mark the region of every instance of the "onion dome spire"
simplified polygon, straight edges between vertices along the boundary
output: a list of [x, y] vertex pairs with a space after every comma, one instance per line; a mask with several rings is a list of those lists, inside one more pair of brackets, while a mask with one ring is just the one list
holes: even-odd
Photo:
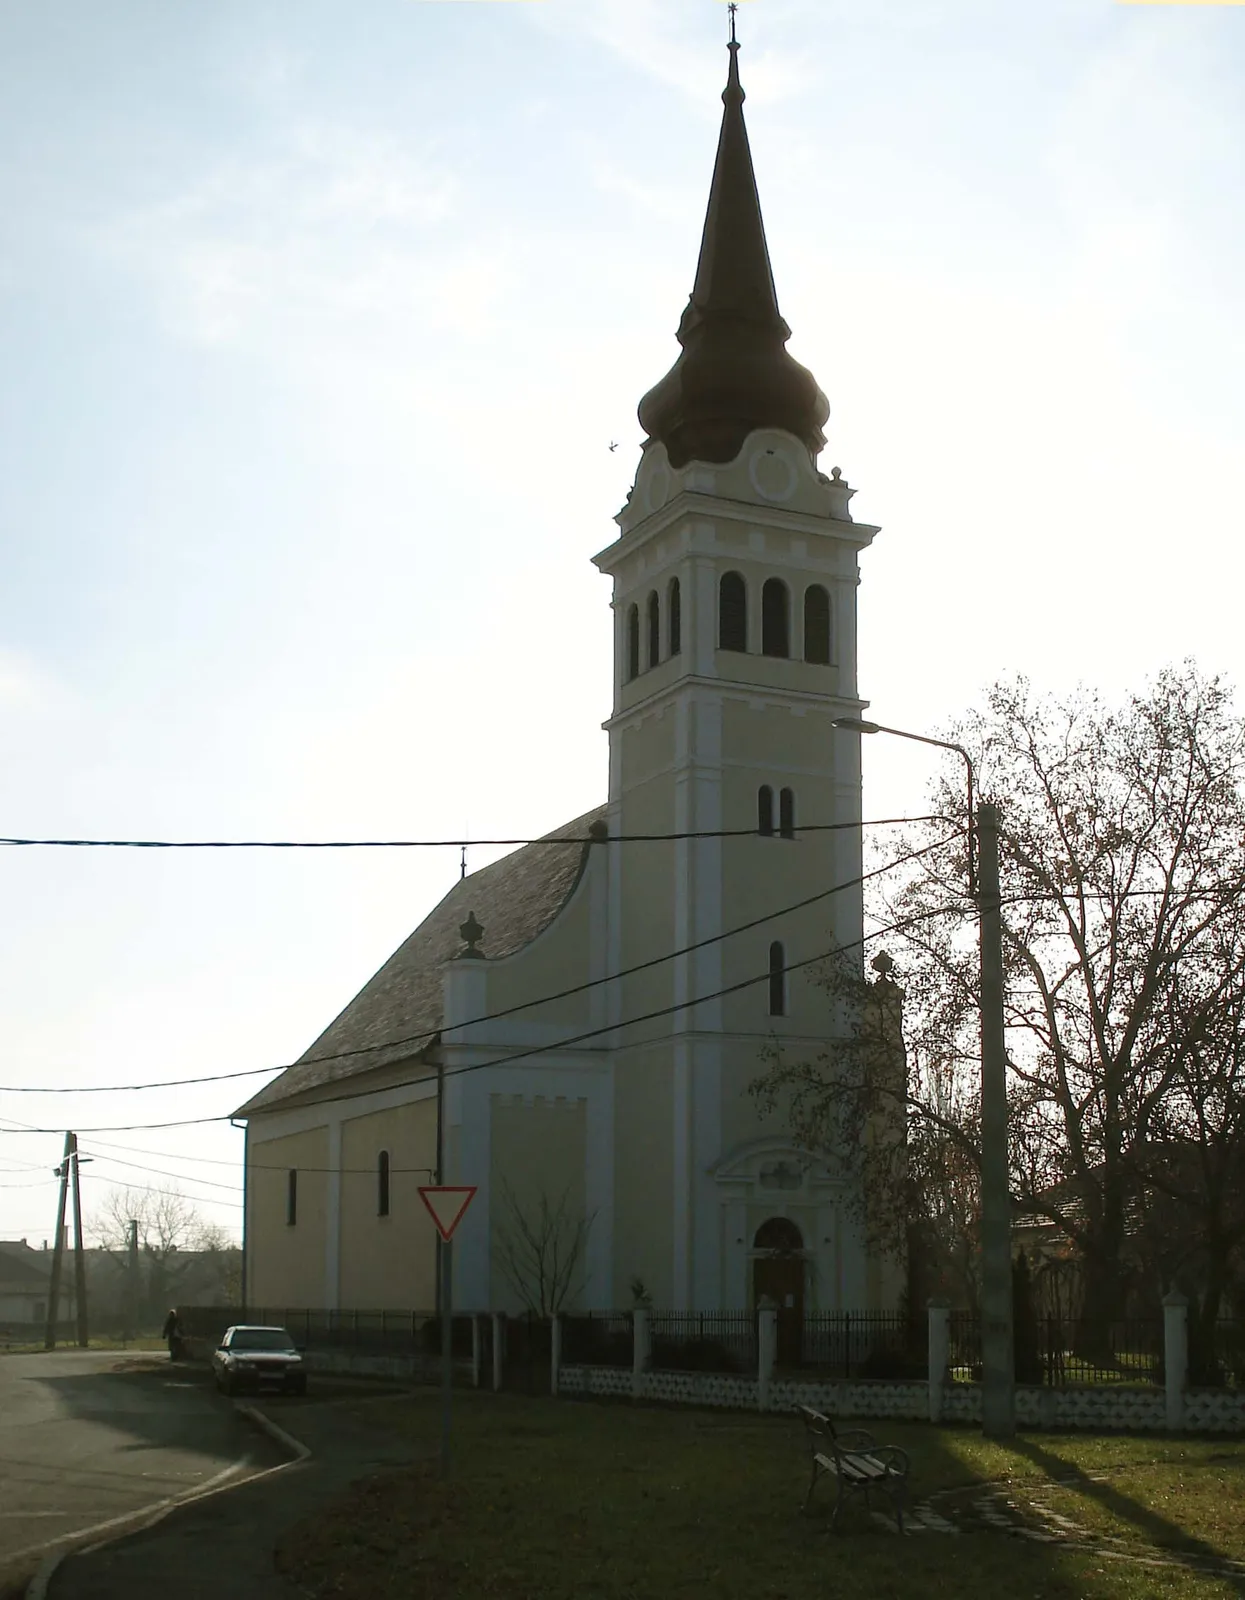
[[743, 113], [744, 92], [740, 83], [732, 19], [728, 81], [722, 96], [724, 111], [694, 287], [676, 334], [683, 351], [671, 369], [642, 399], [637, 415], [650, 443], [665, 443], [672, 466], [680, 467], [693, 458], [718, 463], [734, 460], [750, 432], [763, 426], [784, 429], [802, 440], [814, 457], [826, 443], [822, 430], [830, 407], [811, 373], [788, 355], [785, 346], [792, 333], [779, 311]]

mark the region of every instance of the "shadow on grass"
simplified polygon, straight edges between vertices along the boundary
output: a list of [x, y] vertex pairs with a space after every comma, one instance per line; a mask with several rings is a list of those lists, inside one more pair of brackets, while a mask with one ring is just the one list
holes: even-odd
[[[1231, 1554], [1199, 1538], [1153, 1507], [1120, 1490], [1109, 1481], [1089, 1476], [1074, 1463], [1045, 1447], [1031, 1436], [1017, 1435], [1012, 1447], [1052, 1480], [1074, 1480], [1070, 1486], [1137, 1531], [1138, 1541], [1151, 1547], [1158, 1555], [1198, 1572], [1235, 1560]], [[1224, 1579], [1237, 1594], [1245, 1594], [1245, 1579], [1224, 1575]]]

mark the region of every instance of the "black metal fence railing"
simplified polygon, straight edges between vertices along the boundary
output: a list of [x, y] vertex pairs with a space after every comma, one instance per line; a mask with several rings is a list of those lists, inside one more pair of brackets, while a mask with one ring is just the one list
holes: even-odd
[[1245, 1389], [1245, 1322], [1221, 1320], [1216, 1323], [1209, 1336], [1203, 1339], [1191, 1325], [1189, 1341], [1189, 1382], [1192, 1387], [1227, 1387]]
[[655, 1370], [755, 1374], [757, 1366], [757, 1318], [754, 1312], [731, 1312], [681, 1313], [654, 1311], [650, 1313], [650, 1367]]
[[[1014, 1327], [1015, 1378], [1018, 1383], [1053, 1386], [1114, 1383], [1157, 1384], [1163, 1383], [1164, 1329], [1160, 1319], [1140, 1319], [1102, 1324], [1082, 1319], [1044, 1317]], [[981, 1318], [974, 1312], [952, 1312], [949, 1321], [948, 1374], [952, 1381], [972, 1382], [982, 1380]]]
[[502, 1372], [503, 1388], [530, 1394], [549, 1393], [552, 1356], [552, 1335], [551, 1320], [530, 1312], [515, 1316], [508, 1316], [505, 1320]]
[[564, 1316], [562, 1328], [562, 1360], [569, 1365], [578, 1364], [623, 1367], [632, 1367], [634, 1335], [633, 1321], [629, 1313], [597, 1312]]
[[1096, 1324], [1082, 1319], [1041, 1318], [1036, 1321], [1036, 1351], [1026, 1353], [1023, 1329], [1018, 1329], [1016, 1375], [1018, 1382], [1040, 1382], [1047, 1385], [1124, 1383], [1147, 1384], [1163, 1382], [1164, 1328], [1160, 1318]]
[[981, 1342], [980, 1319], [974, 1312], [952, 1311], [949, 1316], [948, 1375], [952, 1381], [981, 1381]]
[[928, 1327], [899, 1313], [815, 1313], [805, 1316], [802, 1333], [800, 1366], [839, 1378], [914, 1381], [928, 1376]]
[[[812, 1377], [917, 1381], [928, 1376], [927, 1321], [890, 1313], [817, 1312], [786, 1321], [779, 1311], [777, 1369]], [[1044, 1317], [1016, 1329], [1016, 1379], [1021, 1384], [1163, 1384], [1165, 1376], [1164, 1325], [1159, 1317], [1096, 1325], [1083, 1319]], [[438, 1358], [441, 1341], [441, 1320], [430, 1311], [275, 1308], [191, 1307], [178, 1309], [183, 1333], [191, 1339], [216, 1343], [231, 1324], [243, 1321], [284, 1327], [305, 1348]], [[756, 1374], [758, 1361], [758, 1319], [755, 1312], [651, 1312], [650, 1317], [651, 1368], [657, 1370]], [[633, 1362], [633, 1313], [613, 1311], [562, 1316], [562, 1362], [627, 1368]], [[552, 1334], [550, 1320], [529, 1312], [504, 1317], [503, 1386], [533, 1393], [548, 1392]], [[1245, 1388], [1245, 1322], [1223, 1320], [1206, 1336], [1189, 1323], [1189, 1386]], [[978, 1382], [982, 1376], [981, 1326], [977, 1313], [953, 1311], [949, 1316], [948, 1377], [955, 1382]], [[473, 1316], [463, 1314], [452, 1317], [452, 1349], [456, 1361], [469, 1360], [473, 1346]], [[481, 1377], [488, 1384], [493, 1364], [493, 1317], [478, 1318]], [[0, 1343], [41, 1341], [43, 1329], [0, 1327]], [[59, 1343], [76, 1339], [76, 1324], [58, 1327]]]

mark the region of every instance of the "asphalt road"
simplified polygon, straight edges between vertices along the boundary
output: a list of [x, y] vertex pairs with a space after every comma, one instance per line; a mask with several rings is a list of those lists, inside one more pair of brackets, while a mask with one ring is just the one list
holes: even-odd
[[0, 1567], [66, 1537], [172, 1496], [238, 1481], [283, 1459], [277, 1448], [217, 1396], [205, 1372], [151, 1358], [96, 1352], [63, 1351], [45, 1354], [0, 1356]]

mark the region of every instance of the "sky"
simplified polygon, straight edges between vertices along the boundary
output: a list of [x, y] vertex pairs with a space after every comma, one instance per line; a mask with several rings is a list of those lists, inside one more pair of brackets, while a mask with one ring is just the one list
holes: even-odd
[[[718, 0], [219, 0], [212, 5], [47, 0], [0, 9], [0, 833], [18, 838], [530, 838], [604, 800], [611, 687], [609, 585], [589, 560], [609, 543], [640, 454], [636, 404], [678, 354], [674, 334], [692, 282], [721, 112], [727, 14]], [[1021, 8], [985, 0], [743, 0], [738, 18], [745, 106], [781, 309], [832, 407], [824, 456], [857, 490], [853, 514], [883, 529], [861, 560], [859, 682], [877, 721], [937, 734], [1012, 671], [1058, 693], [1082, 682], [1120, 696], [1183, 657], [1243, 682], [1241, 441], [1245, 436], [1245, 8], [1058, 0]], [[242, 1135], [225, 1120], [267, 1077], [116, 1094], [105, 1087], [275, 1068], [299, 1056], [458, 877], [458, 851], [190, 852], [0, 848], [0, 1237], [51, 1237], [62, 1128], [80, 1129], [87, 1218], [118, 1184], [182, 1189], [211, 1221], [240, 1233]], [[865, 817], [921, 811], [936, 752], [877, 737], [865, 746]]]

